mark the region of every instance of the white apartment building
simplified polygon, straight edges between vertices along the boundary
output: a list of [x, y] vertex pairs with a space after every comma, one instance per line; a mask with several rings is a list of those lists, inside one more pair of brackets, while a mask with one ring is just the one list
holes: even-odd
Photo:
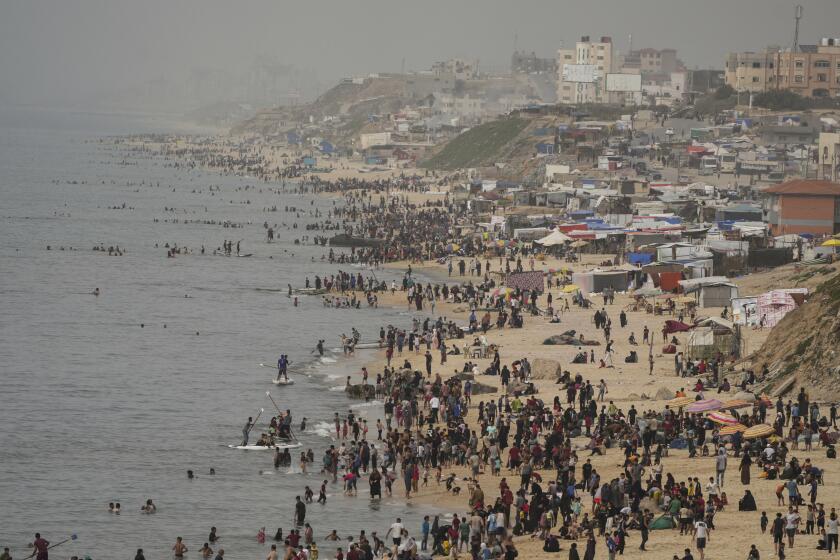
[[557, 53], [558, 65], [558, 83], [557, 98], [560, 103], [608, 103], [610, 98], [605, 87], [606, 74], [613, 72], [615, 64], [614, 58], [615, 54], [611, 37], [601, 37], [599, 42], [592, 42], [588, 36], [584, 36], [576, 44], [574, 49], [559, 49]]

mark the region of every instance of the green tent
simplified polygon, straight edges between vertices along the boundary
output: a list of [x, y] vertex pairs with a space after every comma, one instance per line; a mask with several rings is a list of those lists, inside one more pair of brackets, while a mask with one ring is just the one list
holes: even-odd
[[650, 525], [649, 530], [672, 529], [676, 527], [676, 524], [674, 520], [671, 516], [667, 514], [663, 514], [654, 520]]

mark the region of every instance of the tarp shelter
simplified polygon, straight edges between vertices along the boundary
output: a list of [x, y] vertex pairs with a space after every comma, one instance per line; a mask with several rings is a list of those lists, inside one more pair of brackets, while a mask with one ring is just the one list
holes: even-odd
[[686, 324], [679, 321], [671, 320], [666, 320], [665, 325], [665, 330], [667, 334], [671, 334], [677, 332], [686, 332], [690, 330], [691, 326]]
[[699, 290], [698, 302], [700, 307], [725, 307], [730, 305], [732, 299], [738, 297], [739, 291], [736, 285], [727, 282], [721, 283], [708, 284], [701, 286]]
[[735, 324], [752, 326], [758, 324], [759, 320], [759, 316], [757, 312], [757, 306], [758, 298], [755, 296], [749, 296], [745, 297], [739, 297], [731, 299], [731, 305], [732, 319]]
[[631, 264], [639, 264], [643, 265], [650, 264], [653, 260], [654, 255], [651, 253], [637, 252], [627, 253], [627, 261]]
[[794, 289], [785, 289], [773, 290], [757, 296], [757, 323], [763, 319], [764, 326], [773, 328], [788, 313], [793, 310], [801, 304], [808, 293], [808, 288], [798, 288]]
[[710, 358], [714, 357], [719, 353], [726, 357], [732, 355], [740, 356], [740, 338], [732, 322], [721, 318], [711, 317], [698, 321], [688, 335], [686, 346], [686, 354], [690, 359]]
[[661, 515], [650, 523], [649, 529], [652, 530], [673, 529], [676, 527], [676, 523], [672, 517], [666, 513]]
[[548, 235], [539, 239], [535, 240], [535, 243], [547, 247], [564, 244], [567, 242], [571, 242], [572, 238], [568, 236], [557, 230], [554, 230]]
[[601, 293], [605, 289], [610, 288], [620, 292], [626, 291], [628, 287], [628, 272], [620, 270], [606, 271], [595, 270], [586, 272], [572, 274], [572, 283], [580, 287], [581, 291], [585, 293]]
[[711, 277], [699, 278], [694, 278], [680, 281], [679, 285], [684, 293], [688, 294], [699, 290], [702, 286], [707, 284], [724, 283], [728, 282], [728, 279], [724, 276], [709, 276]]
[[511, 273], [506, 276], [505, 285], [511, 288], [516, 289], [532, 291], [543, 292], [544, 288], [544, 275], [542, 271], [534, 271], [532, 272]]

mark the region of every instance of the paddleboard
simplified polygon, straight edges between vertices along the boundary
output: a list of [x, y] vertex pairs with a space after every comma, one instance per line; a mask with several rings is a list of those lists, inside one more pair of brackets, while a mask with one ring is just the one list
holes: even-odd
[[228, 445], [229, 448], [233, 449], [255, 451], [270, 451], [276, 448], [282, 449], [293, 449], [301, 447], [303, 445], [300, 443], [295, 443], [291, 444], [277, 444], [274, 446], [263, 446], [251, 444], [245, 446], [239, 445]]
[[276, 385], [290, 385], [294, 384], [294, 380], [292, 379], [273, 379], [272, 382]]

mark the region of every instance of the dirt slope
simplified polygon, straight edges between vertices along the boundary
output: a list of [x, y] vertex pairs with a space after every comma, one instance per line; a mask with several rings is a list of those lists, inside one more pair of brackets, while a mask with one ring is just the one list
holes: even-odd
[[840, 273], [836, 273], [818, 286], [805, 304], [788, 314], [770, 333], [765, 343], [752, 357], [753, 368], [759, 369], [767, 363], [771, 378], [764, 390], [774, 396], [778, 394], [791, 396], [797, 393], [800, 387], [804, 387], [813, 400], [824, 402], [840, 400]]

